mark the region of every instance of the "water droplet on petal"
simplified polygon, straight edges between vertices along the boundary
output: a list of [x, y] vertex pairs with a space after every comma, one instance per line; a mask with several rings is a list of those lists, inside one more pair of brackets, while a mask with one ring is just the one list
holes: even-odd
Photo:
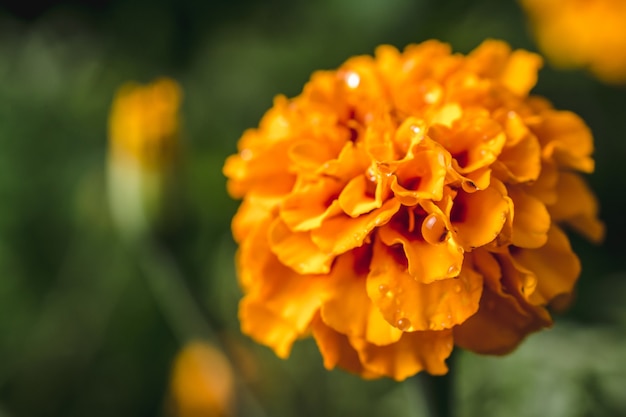
[[370, 166], [367, 170], [366, 175], [367, 180], [371, 182], [376, 183], [377, 181], [377, 176], [376, 172], [374, 168]]
[[455, 265], [450, 265], [447, 272], [449, 276], [454, 277], [458, 275], [460, 271], [460, 269]]
[[422, 130], [419, 126], [415, 125], [412, 125], [411, 124], [410, 129], [414, 134], [420, 134]]
[[454, 288], [454, 290], [456, 293], [460, 293], [461, 291], [461, 286], [457, 284]]
[[448, 231], [445, 224], [444, 220], [438, 215], [434, 213], [430, 213], [424, 220], [422, 224], [422, 234], [425, 240], [429, 243], [433, 245], [440, 244], [446, 240]]
[[360, 78], [359, 74], [355, 72], [351, 71], [347, 73], [345, 77], [345, 81], [348, 86], [349, 87], [353, 89], [357, 88], [360, 84], [361, 79]]
[[411, 328], [411, 323], [409, 319], [405, 318], [401, 318], [397, 320], [396, 325], [397, 328], [402, 331], [405, 331]]
[[379, 292], [384, 295], [385, 295], [389, 292], [389, 288], [388, 286], [384, 284], [380, 284], [378, 288]]

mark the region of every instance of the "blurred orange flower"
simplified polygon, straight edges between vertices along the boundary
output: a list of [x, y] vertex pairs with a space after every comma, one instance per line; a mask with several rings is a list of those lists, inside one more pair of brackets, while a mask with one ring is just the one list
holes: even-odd
[[235, 380], [232, 368], [228, 360], [223, 353], [210, 344], [204, 342], [196, 341], [188, 344], [178, 353], [173, 366], [170, 390], [173, 402], [173, 412], [176, 417], [226, 417], [234, 415], [233, 410], [233, 401]]
[[451, 53], [449, 46], [434, 40], [407, 47], [402, 53], [390, 46], [379, 46], [374, 57], [360, 56], [349, 59], [336, 71], [317, 71], [297, 98], [278, 97], [257, 128], [246, 131], [239, 142], [239, 153], [228, 158], [224, 168], [231, 196], [244, 199], [232, 223], [233, 235], [240, 246], [237, 257], [239, 280], [245, 294], [239, 312], [243, 332], [271, 348], [281, 357], [287, 357], [295, 339], [313, 334], [328, 369], [340, 367], [369, 378], [388, 376], [400, 381], [423, 370], [435, 375], [447, 373], [445, 361], [455, 345], [481, 353], [502, 354], [513, 350], [527, 334], [552, 324], [547, 305], [557, 296], [570, 293], [580, 271], [580, 264], [559, 224], [569, 225], [593, 240], [602, 239], [603, 226], [597, 219], [597, 202], [576, 171], [591, 172], [594, 168], [592, 135], [583, 121], [572, 112], [555, 110], [545, 99], [527, 96], [536, 81], [541, 58], [523, 50], [511, 51], [506, 43], [488, 40], [466, 56]]
[[533, 30], [540, 48], [555, 65], [561, 67], [586, 67], [601, 80], [610, 83], [626, 83], [626, 2], [622, 0], [519, 0], [528, 15]]
[[129, 236], [138, 236], [164, 219], [168, 200], [173, 200], [171, 193], [175, 186], [174, 173], [180, 146], [179, 136], [180, 130], [179, 109], [182, 98], [181, 88], [173, 79], [162, 78], [146, 85], [142, 85], [132, 82], [124, 84], [116, 92], [109, 115], [109, 151], [108, 164], [109, 200], [114, 221], [122, 232]]

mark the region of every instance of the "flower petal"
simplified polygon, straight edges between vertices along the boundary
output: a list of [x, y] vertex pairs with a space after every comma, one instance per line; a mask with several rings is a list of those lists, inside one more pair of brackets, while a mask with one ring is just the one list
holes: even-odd
[[257, 283], [240, 302], [239, 316], [243, 333], [247, 334], [257, 341], [274, 349], [279, 356], [284, 357], [288, 356], [293, 342], [297, 338], [306, 334], [311, 322], [321, 306], [321, 301], [326, 293], [329, 280], [324, 276], [302, 276], [281, 264], [276, 257], [271, 257], [262, 269], [258, 270]]
[[530, 299], [534, 304], [546, 304], [556, 296], [562, 294], [570, 293], [581, 271], [580, 261], [571, 248], [568, 238], [558, 226], [553, 225], [549, 230], [547, 243], [542, 247], [534, 249], [525, 249], [514, 251], [512, 256], [514, 260], [527, 270], [532, 272], [537, 278], [536, 289]]
[[268, 243], [272, 251], [284, 265], [288, 266], [300, 274], [327, 274], [335, 257], [333, 254], [324, 252], [317, 247], [311, 239], [311, 232], [292, 232], [280, 218], [276, 218], [270, 226], [268, 233]]
[[583, 235], [594, 242], [599, 242], [603, 239], [605, 228], [603, 223], [597, 219], [599, 209], [597, 200], [584, 181], [582, 177], [574, 173], [561, 172], [556, 189], [558, 196], [554, 205], [548, 208], [555, 222], [564, 222]]
[[450, 221], [457, 234], [457, 238], [466, 250], [485, 245], [494, 240], [501, 230], [505, 222], [509, 210], [508, 197], [504, 196], [499, 188], [491, 185], [489, 188], [471, 193], [459, 192], [454, 200], [450, 214]]
[[514, 209], [512, 237], [512, 244], [524, 248], [537, 248], [543, 246], [546, 242], [548, 238], [547, 234], [550, 227], [551, 221], [548, 211], [543, 203], [525, 192], [522, 188], [518, 187], [510, 186], [508, 190], [509, 196], [513, 202]]
[[380, 312], [375, 308], [366, 291], [366, 278], [370, 259], [366, 260], [368, 268], [366, 269], [355, 267], [355, 262], [363, 262], [364, 260], [356, 258], [371, 255], [357, 252], [370, 252], [366, 251], [353, 251], [340, 256], [334, 266], [330, 278], [333, 282], [328, 288], [328, 294], [322, 304], [320, 312], [323, 322], [335, 330], [345, 335], [358, 337], [377, 345], [385, 345], [395, 342], [401, 337], [402, 331], [392, 326], [384, 320]]
[[548, 110], [542, 113], [541, 123], [530, 126], [540, 140], [542, 147], [542, 157], [549, 160], [553, 159], [560, 165], [564, 167], [576, 169], [588, 173], [594, 171], [594, 161], [590, 156], [593, 151], [593, 140], [592, 135], [589, 129], [582, 119], [574, 113], [567, 111]]
[[401, 381], [414, 374], [424, 370], [433, 375], [444, 375], [448, 370], [445, 361], [449, 356], [453, 348], [452, 331], [420, 331], [402, 334], [402, 338], [398, 342], [385, 346], [377, 346], [367, 342], [350, 338], [350, 342], [356, 349], [363, 366], [370, 372], [389, 376], [397, 381]]
[[511, 91], [519, 96], [526, 96], [535, 85], [537, 81], [538, 70], [543, 64], [542, 59], [539, 55], [522, 50], [517, 50], [512, 52], [500, 76], [500, 81]]
[[509, 295], [498, 294], [486, 286], [483, 291], [479, 311], [463, 323], [453, 329], [455, 342], [459, 347], [481, 354], [505, 354], [511, 352], [530, 333], [545, 327], [549, 324], [539, 315], [519, 311], [519, 304], [515, 298]]
[[416, 281], [396, 258], [393, 250], [377, 239], [374, 243], [371, 270], [367, 278], [367, 291], [369, 296], [388, 322], [403, 331], [435, 330], [447, 329], [464, 321], [477, 311], [482, 289], [482, 277], [469, 269], [461, 269], [459, 277], [455, 279], [446, 279], [426, 284]]
[[287, 226], [294, 231], [307, 231], [315, 228], [319, 226], [325, 218], [331, 217], [341, 212], [339, 204], [336, 200], [342, 188], [343, 184], [333, 177], [322, 177], [315, 181], [310, 181], [304, 182], [295, 186], [293, 191], [283, 200], [280, 206], [280, 216]]
[[327, 325], [318, 317], [313, 321], [312, 328], [313, 335], [323, 358], [324, 366], [327, 370], [332, 370], [337, 366], [350, 372], [357, 374], [366, 379], [379, 378], [382, 374], [372, 372], [365, 369], [356, 351], [349, 341], [347, 336], [336, 331]]
[[337, 255], [362, 245], [369, 236], [370, 232], [375, 228], [385, 224], [400, 209], [400, 203], [394, 199], [390, 199], [384, 203], [382, 207], [371, 212], [353, 219], [346, 215], [338, 215], [332, 218], [327, 219], [322, 223], [321, 227], [312, 231], [311, 236], [314, 243], [323, 251]]
[[[416, 233], [412, 233], [408, 227], [397, 226], [398, 221], [394, 220], [390, 223], [380, 228], [378, 238], [389, 247], [400, 244], [408, 262], [408, 273], [415, 280], [422, 283], [429, 283], [443, 279], [456, 277], [460, 271], [463, 260], [463, 251], [449, 235], [443, 221], [439, 221], [436, 213], [425, 217], [421, 226], [421, 232], [418, 228]], [[434, 235], [432, 240], [427, 235], [432, 231]], [[418, 223], [416, 227], [420, 227]]]

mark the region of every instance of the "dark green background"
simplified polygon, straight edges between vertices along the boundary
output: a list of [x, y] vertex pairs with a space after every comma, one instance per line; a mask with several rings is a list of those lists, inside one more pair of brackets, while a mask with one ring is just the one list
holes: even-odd
[[[235, 308], [240, 295], [235, 280], [229, 222], [238, 204], [227, 197], [221, 168], [243, 130], [256, 125], [276, 94], [297, 95], [314, 69], [335, 68], [351, 55], [370, 53], [382, 42], [400, 47], [434, 37], [451, 43], [456, 51], [468, 52], [486, 38], [503, 38], [513, 46], [536, 50], [517, 3], [496, 0], [452, 1], [383, 0], [261, 1], [52, 1], [37, 7], [22, 1], [0, 3], [0, 416], [167, 416], [167, 386], [172, 358], [189, 334], [206, 337], [216, 343], [238, 343], [258, 362], [255, 380], [237, 392], [240, 416], [423, 416], [425, 404], [419, 377], [398, 385], [390, 381], [365, 382], [339, 371], [327, 373], [312, 341], [298, 343], [290, 360], [284, 362], [239, 334]], [[535, 92], [547, 96], [559, 108], [573, 110], [586, 120], [595, 134], [597, 170], [589, 179], [600, 200], [607, 233], [605, 244], [596, 247], [574, 236], [572, 241], [584, 264], [576, 305], [565, 315], [558, 317], [555, 329], [531, 336], [517, 352], [505, 358], [484, 358], [462, 352], [456, 364], [454, 406], [458, 416], [626, 416], [626, 301], [625, 221], [626, 93], [623, 87], [602, 85], [582, 71], [560, 72], [547, 66], [542, 70]], [[148, 82], [159, 76], [171, 76], [183, 86], [184, 152], [176, 221], [159, 236], [160, 249], [135, 250], [123, 244], [112, 225], [107, 208], [105, 182], [108, 110], [116, 87], [129, 80]], [[186, 284], [211, 330], [193, 325], [192, 317], [172, 320], [161, 288], [171, 280]]]

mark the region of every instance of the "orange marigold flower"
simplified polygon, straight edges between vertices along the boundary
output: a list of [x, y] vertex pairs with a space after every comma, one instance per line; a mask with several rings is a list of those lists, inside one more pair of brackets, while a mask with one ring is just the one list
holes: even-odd
[[519, 0], [528, 15], [531, 25], [540, 48], [557, 67], [582, 67], [587, 68], [600, 79], [609, 83], [626, 83], [626, 3], [622, 0]]
[[339, 366], [368, 378], [387, 376], [401, 380], [423, 370], [435, 375], [447, 373], [445, 361], [455, 345], [480, 353], [502, 354], [513, 350], [527, 334], [552, 324], [547, 306], [556, 296], [570, 293], [581, 268], [560, 225], [567, 224], [594, 240], [602, 239], [603, 226], [597, 219], [597, 203], [577, 171], [590, 172], [594, 169], [592, 135], [583, 121], [572, 112], [555, 110], [545, 99], [528, 96], [541, 64], [540, 56], [521, 50], [512, 51], [504, 42], [488, 40], [466, 56], [451, 53], [449, 45], [434, 40], [409, 46], [402, 52], [390, 46], [379, 46], [374, 56], [352, 57], [337, 70], [315, 72], [300, 95], [291, 100], [279, 95], [256, 129], [247, 130], [239, 142], [239, 153], [228, 158], [224, 168], [231, 196], [244, 199], [232, 223], [234, 238], [240, 245], [237, 258], [240, 283], [245, 294], [238, 310], [243, 331], [285, 358], [297, 338], [313, 334], [328, 369]]

